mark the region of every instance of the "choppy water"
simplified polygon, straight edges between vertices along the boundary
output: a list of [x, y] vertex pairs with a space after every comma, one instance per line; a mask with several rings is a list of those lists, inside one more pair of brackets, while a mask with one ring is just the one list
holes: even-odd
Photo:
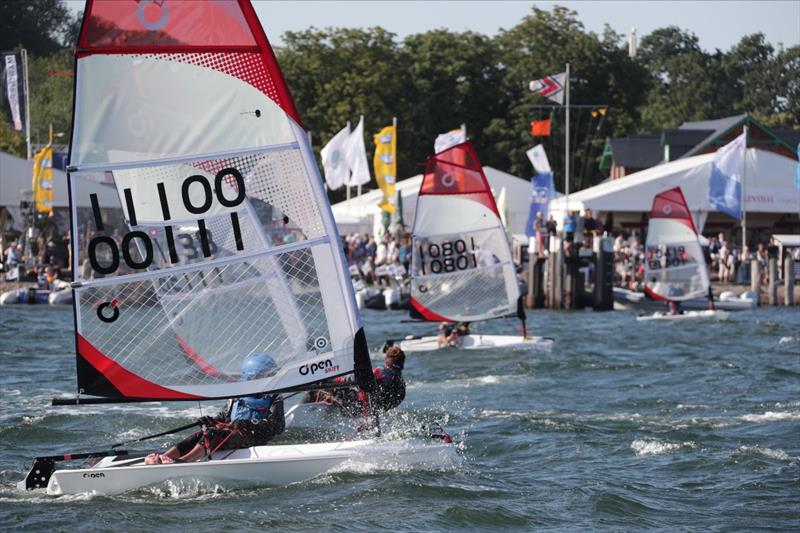
[[[289, 487], [234, 490], [192, 485], [161, 487], [113, 497], [51, 497], [17, 491], [13, 486], [25, 473], [34, 455], [97, 449], [98, 445], [152, 433], [187, 422], [199, 412], [196, 405], [182, 403], [52, 408], [48, 399], [74, 390], [72, 319], [70, 308], [23, 307], [0, 310], [0, 528], [51, 531], [208, 530], [212, 529], [369, 530], [381, 527], [399, 530], [550, 529], [800, 529], [800, 311], [768, 308], [736, 313], [726, 322], [636, 323], [632, 312], [529, 313], [535, 332], [558, 338], [551, 352], [454, 352], [410, 356], [407, 364], [408, 398], [395, 416], [410, 423], [436, 417], [463, 440], [467, 448], [462, 462], [440, 468], [410, 468], [403, 465], [387, 470], [344, 470]], [[418, 325], [401, 324], [402, 313], [364, 312], [370, 344], [376, 348], [384, 338], [426, 332]], [[507, 333], [511, 325], [496, 321], [482, 325], [481, 333]]]

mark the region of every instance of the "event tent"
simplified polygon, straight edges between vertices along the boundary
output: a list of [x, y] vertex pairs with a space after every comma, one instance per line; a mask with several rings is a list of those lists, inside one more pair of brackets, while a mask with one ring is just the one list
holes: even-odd
[[[568, 206], [570, 210], [582, 211], [590, 208], [594, 214], [614, 212], [615, 221], [627, 213], [637, 220], [641, 213], [649, 212], [655, 195], [672, 188], [680, 186], [700, 232], [712, 210], [708, 202], [709, 179], [715, 154], [711, 153], [680, 159], [666, 163], [614, 180], [609, 180], [598, 185], [570, 195], [568, 201], [566, 197], [559, 197], [550, 201], [550, 209], [560, 222]], [[800, 190], [794, 185], [798, 161], [772, 152], [748, 147], [746, 154], [745, 179], [745, 209], [747, 213], [800, 214]]]
[[[506, 188], [506, 201], [508, 228], [509, 233], [524, 233], [530, 205], [531, 189], [530, 181], [520, 178], [485, 165], [483, 169], [496, 200], [502, 189]], [[365, 193], [360, 196], [333, 205], [333, 214], [341, 234], [352, 232], [369, 233], [375, 232], [381, 223], [382, 217], [378, 204], [383, 192], [377, 189]], [[413, 225], [417, 196], [423, 176], [421, 174], [398, 182], [395, 189], [402, 195], [404, 224], [410, 230]]]
[[[22, 201], [30, 201], [32, 196], [32, 183], [33, 161], [20, 158], [4, 152], [0, 152], [0, 213], [4, 208], [12, 219], [11, 226], [21, 230], [23, 217], [19, 206]], [[67, 176], [63, 171], [53, 168], [53, 211], [66, 213], [69, 209], [69, 200], [67, 186]], [[114, 208], [120, 205], [118, 197], [114, 188], [110, 186], [99, 189], [98, 200], [101, 208]], [[88, 198], [79, 199], [78, 207], [90, 207], [90, 202]]]

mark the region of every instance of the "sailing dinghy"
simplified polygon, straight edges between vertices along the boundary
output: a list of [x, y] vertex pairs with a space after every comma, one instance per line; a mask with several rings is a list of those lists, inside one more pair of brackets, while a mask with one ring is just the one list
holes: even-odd
[[[482, 349], [550, 347], [554, 339], [528, 336], [525, 330], [525, 318], [511, 252], [498, 209], [476, 152], [470, 142], [464, 142], [429, 157], [418, 197], [412, 236], [411, 297], [411, 319], [434, 322], [473, 322], [511, 316], [517, 316], [523, 323], [523, 334], [515, 336], [470, 334], [461, 338], [461, 349]], [[440, 350], [436, 335], [387, 341], [387, 345], [396, 344], [407, 353]]]
[[[650, 216], [646, 243], [644, 271], [645, 279], [645, 292], [654, 299], [666, 302], [679, 302], [701, 297], [711, 297], [708, 270], [693, 220], [680, 187], [676, 187], [655, 196]], [[690, 311], [678, 314], [659, 312], [649, 315], [636, 317], [638, 321], [657, 320], [682, 320], [715, 318], [724, 319], [728, 317], [728, 312], [715, 309], [709, 309], [700, 311]]]
[[[54, 405], [154, 401], [197, 401], [308, 389], [327, 379], [353, 373], [356, 385], [368, 393], [375, 387], [366, 340], [350, 284], [335, 225], [310, 146], [272, 50], [249, 1], [243, 0], [104, 2], [88, 0], [76, 51], [75, 101], [68, 173], [72, 232], [78, 399], [54, 399]], [[254, 447], [200, 462], [144, 466], [142, 458], [119, 449], [38, 458], [21, 487], [59, 494], [86, 492], [111, 494], [171, 480], [202, 479], [220, 483], [283, 484], [307, 479], [376, 448], [374, 440]], [[268, 354], [278, 363], [275, 375], [248, 381], [239, 373], [243, 360], [253, 353]], [[454, 452], [454, 446], [426, 443], [425, 449], [406, 447], [397, 454], [431, 455]], [[90, 468], [55, 469], [58, 461], [103, 458]], [[102, 188], [114, 188], [118, 205], [101, 209], [97, 199]]]

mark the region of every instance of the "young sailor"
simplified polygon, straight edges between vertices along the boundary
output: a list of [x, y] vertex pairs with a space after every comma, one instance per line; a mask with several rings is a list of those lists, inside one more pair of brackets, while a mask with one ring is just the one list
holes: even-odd
[[[386, 352], [383, 367], [373, 369], [377, 385], [377, 389], [372, 393], [371, 398], [373, 407], [381, 411], [387, 411], [396, 407], [401, 404], [405, 397], [406, 387], [402, 372], [405, 360], [405, 353], [398, 346], [392, 346]], [[364, 393], [353, 388], [340, 388], [331, 392], [323, 389], [312, 391], [304, 397], [304, 402], [309, 403], [316, 402], [339, 406], [349, 416], [359, 416], [364, 411], [366, 398]], [[340, 383], [349, 382], [345, 377], [336, 378], [335, 382]]]
[[[215, 417], [205, 416], [197, 420], [204, 429], [189, 436], [162, 454], [151, 454], [145, 458], [146, 464], [155, 464], [192, 461], [211, 456], [219, 450], [231, 450], [267, 444], [275, 436], [284, 432], [284, 414], [283, 401], [279, 395], [258, 395], [228, 400], [226, 408]], [[277, 365], [271, 356], [264, 354], [252, 354], [245, 359], [242, 368], [242, 377], [247, 381], [267, 377], [277, 372]]]

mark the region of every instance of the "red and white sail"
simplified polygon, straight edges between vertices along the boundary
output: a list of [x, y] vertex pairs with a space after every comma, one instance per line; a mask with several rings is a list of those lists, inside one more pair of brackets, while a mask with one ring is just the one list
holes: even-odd
[[680, 188], [676, 187], [655, 196], [649, 220], [645, 254], [645, 291], [656, 299], [678, 301], [706, 296], [709, 286], [709, 277], [703, 253], [691, 215]]
[[468, 141], [429, 157], [418, 197], [413, 232], [411, 303], [413, 308], [412, 315], [431, 321], [477, 321], [516, 313], [519, 290], [510, 249], [496, 204], [476, 152]]
[[[74, 118], [70, 162], [78, 379], [79, 393], [133, 399], [180, 399], [225, 397], [291, 388], [354, 371], [365, 380], [371, 377], [366, 342], [344, 265], [339, 239], [314, 158], [282, 74], [252, 6], [247, 0], [184, 0], [88, 1], [77, 47]], [[279, 364], [276, 375], [247, 383], [240, 377], [241, 362], [253, 353], [270, 354]], [[112, 205], [100, 205], [98, 198], [110, 189], [116, 192]]]

